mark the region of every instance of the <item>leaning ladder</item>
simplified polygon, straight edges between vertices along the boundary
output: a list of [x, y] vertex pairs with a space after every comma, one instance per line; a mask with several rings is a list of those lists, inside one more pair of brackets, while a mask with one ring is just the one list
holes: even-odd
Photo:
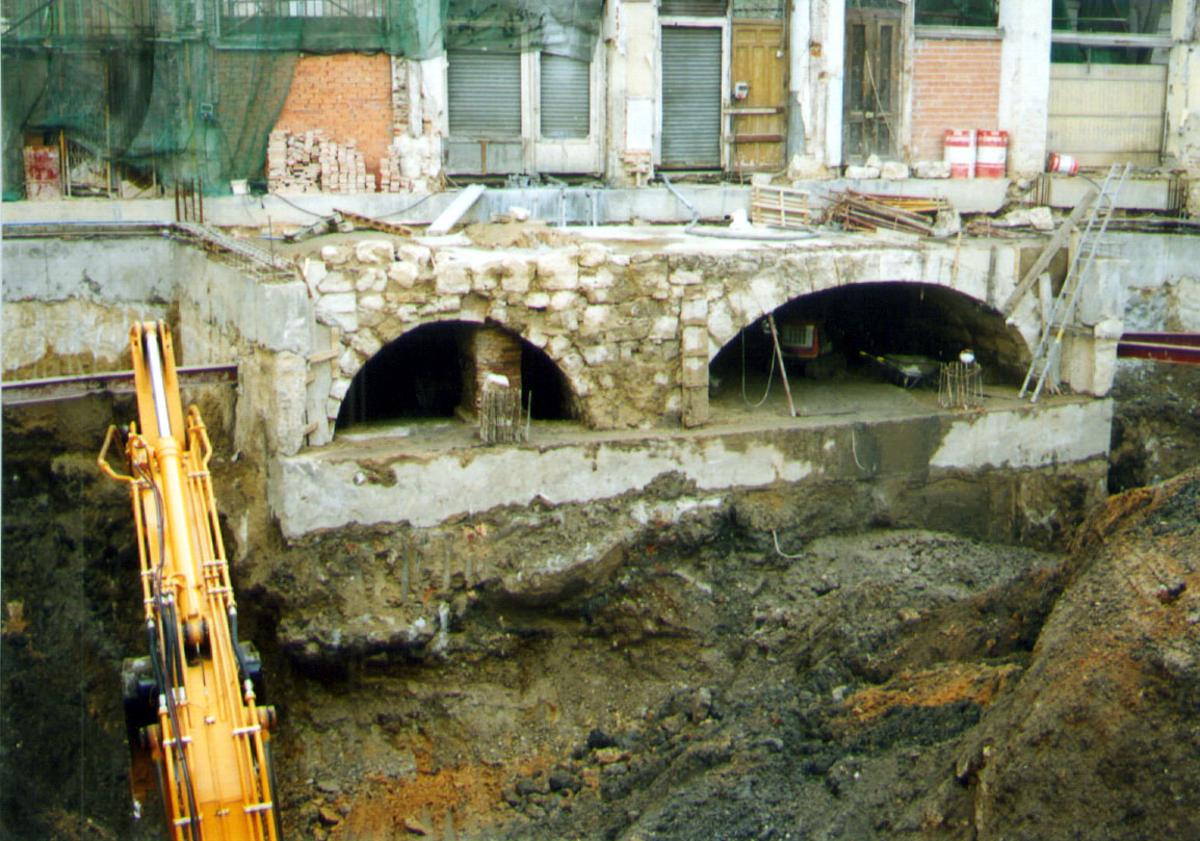
[[1116, 163], [1111, 166], [1101, 188], [1099, 196], [1092, 206], [1077, 249], [1072, 256], [1065, 281], [1044, 324], [1019, 394], [1023, 399], [1037, 371], [1036, 386], [1030, 399], [1036, 403], [1049, 376], [1059, 362], [1064, 333], [1073, 316], [1083, 282], [1092, 270], [1099, 245], [1104, 236], [1116, 204], [1116, 200], [1132, 168], [1129, 162], [1122, 167]]

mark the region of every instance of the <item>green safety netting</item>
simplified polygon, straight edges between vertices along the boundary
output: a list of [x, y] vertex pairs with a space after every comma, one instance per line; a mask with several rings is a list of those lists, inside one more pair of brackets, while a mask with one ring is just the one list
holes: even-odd
[[208, 193], [226, 193], [229, 180], [262, 177], [267, 137], [281, 110], [300, 53], [377, 52], [417, 59], [435, 57], [448, 48], [539, 50], [589, 60], [601, 24], [603, 0], [0, 0], [0, 77], [3, 83], [3, 190], [6, 201], [23, 196], [22, 150], [25, 133], [64, 133], [68, 140], [100, 158], [154, 173], [166, 185], [199, 178]]

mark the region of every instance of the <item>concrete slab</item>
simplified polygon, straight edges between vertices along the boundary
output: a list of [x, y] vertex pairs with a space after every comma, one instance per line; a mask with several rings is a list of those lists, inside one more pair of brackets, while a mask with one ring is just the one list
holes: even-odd
[[[775, 420], [764, 426], [616, 434], [589, 433], [521, 446], [482, 447], [459, 443], [441, 449], [400, 437], [338, 442], [328, 447], [273, 460], [269, 485], [270, 504], [286, 538], [295, 539], [311, 532], [350, 525], [406, 522], [415, 527], [431, 527], [461, 514], [476, 514], [502, 506], [523, 506], [540, 499], [550, 504], [588, 502], [638, 493], [655, 480], [674, 474], [704, 493], [833, 479], [857, 479], [912, 475], [929, 476], [930, 471], [1033, 467], [1085, 461], [1105, 455], [1109, 444], [1112, 401], [1060, 398], [1034, 407], [1019, 403], [974, 416], [923, 408], [884, 418], [861, 414]], [[368, 474], [359, 465], [368, 461], [376, 467]]]
[[[1164, 211], [1171, 209], [1170, 194], [1171, 180], [1166, 178], [1140, 178], [1129, 180], [1124, 184], [1115, 204], [1118, 208], [1127, 209]], [[1049, 202], [1051, 206], [1061, 208], [1074, 207], [1094, 184], [1098, 186], [1103, 182], [1103, 176], [1097, 175], [1091, 179], [1080, 176], [1070, 176], [1046, 175], [1049, 182]]]

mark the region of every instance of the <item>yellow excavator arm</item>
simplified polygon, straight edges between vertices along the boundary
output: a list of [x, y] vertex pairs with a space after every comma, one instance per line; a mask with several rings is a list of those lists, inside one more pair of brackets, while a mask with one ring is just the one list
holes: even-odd
[[131, 778], [136, 812], [156, 777], [171, 837], [176, 841], [275, 841], [280, 835], [269, 749], [269, 732], [274, 722], [274, 708], [257, 705], [260, 661], [251, 644], [237, 642], [237, 613], [208, 466], [212, 447], [197, 407], [182, 411], [170, 331], [163, 322], [135, 324], [130, 332], [139, 421], [130, 426], [124, 443], [129, 473], [117, 473], [108, 462], [108, 452], [119, 430], [111, 426], [98, 460], [101, 471], [129, 486], [139, 554], [141, 587], [149, 655], [126, 661], [123, 676], [127, 728], [132, 750]]

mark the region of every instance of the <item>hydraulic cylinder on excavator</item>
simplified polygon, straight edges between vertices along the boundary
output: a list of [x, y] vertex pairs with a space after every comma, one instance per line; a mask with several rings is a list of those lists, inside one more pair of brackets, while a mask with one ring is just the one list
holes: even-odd
[[98, 460], [102, 472], [128, 485], [137, 540], [148, 656], [126, 661], [123, 673], [126, 720], [132, 753], [131, 776], [136, 814], [156, 778], [171, 840], [178, 841], [274, 841], [280, 837], [268, 736], [274, 721], [274, 708], [258, 705], [261, 681], [258, 655], [250, 644], [237, 641], [237, 611], [208, 467], [212, 451], [206, 427], [195, 405], [182, 412], [171, 334], [164, 322], [135, 324], [130, 333], [139, 421], [129, 426], [124, 439], [129, 473], [117, 473], [108, 462], [108, 452], [120, 430], [110, 427]]

